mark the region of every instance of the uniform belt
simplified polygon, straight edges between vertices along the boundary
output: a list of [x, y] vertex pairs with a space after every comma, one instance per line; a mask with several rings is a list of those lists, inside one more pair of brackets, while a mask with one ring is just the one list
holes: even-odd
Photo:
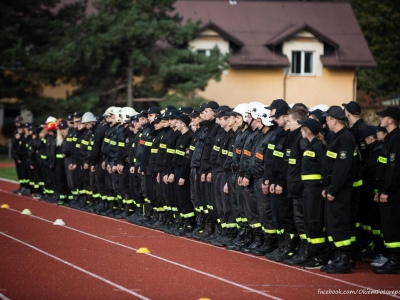
[[322, 175], [320, 174], [309, 174], [305, 175], [301, 175], [301, 179], [304, 180], [320, 180], [322, 179]]

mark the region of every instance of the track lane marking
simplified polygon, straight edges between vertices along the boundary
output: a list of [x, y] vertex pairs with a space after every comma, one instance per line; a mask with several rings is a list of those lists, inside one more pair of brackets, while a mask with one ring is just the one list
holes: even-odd
[[[145, 300], [150, 300], [150, 298], [148, 298], [135, 292], [120, 285], [93, 273], [62, 259], [47, 252], [32, 245], [25, 243], [25, 242], [14, 237], [4, 233], [0, 231], [0, 234], [8, 238], [24, 245], [32, 249], [52, 258], [60, 262], [80, 271], [86, 274], [104, 282], [118, 289], [126, 292], [140, 299]], [[9, 298], [1, 298], [5, 300]]]
[[[253, 293], [276, 300], [282, 300], [282, 299], [266, 293], [229, 280], [221, 277], [216, 276], [188, 266], [156, 255], [150, 254], [144, 254], [154, 258], [180, 267], [197, 273], [206, 276], [226, 283], [240, 288]], [[68, 226], [62, 226], [62, 227], [97, 239], [119, 246], [136, 252], [138, 249], [109, 240]], [[27, 215], [27, 216], [38, 219], [45, 222], [53, 224], [53, 221], [48, 220], [34, 215]], [[20, 214], [20, 211], [11, 208], [7, 210], [9, 210]], [[1, 235], [5, 233], [0, 232]], [[30, 244], [25, 244], [28, 245]]]
[[10, 299], [6, 297], [6, 296], [1, 293], [0, 294], [0, 298], [3, 300], [10, 300]]
[[[230, 251], [236, 254], [242, 255], [263, 261], [264, 262], [271, 263], [298, 271], [335, 281], [359, 288], [367, 289], [373, 291], [377, 290], [377, 289], [350, 282], [337, 278], [322, 274], [317, 273], [304, 269], [276, 262], [259, 257], [244, 253], [235, 251]], [[220, 247], [216, 247], [212, 245], [191, 239], [188, 239], [184, 237], [178, 237], [186, 241], [193, 242], [203, 245], [211, 247], [214, 249], [218, 249], [224, 251], [228, 251], [224, 248]], [[107, 218], [110, 220], [116, 222], [122, 223], [127, 225], [134, 226], [141, 228], [158, 232], [161, 231], [140, 226], [135, 225], [124, 221], [112, 218]], [[62, 207], [64, 208], [71, 209], [77, 212], [84, 213], [96, 217], [104, 217], [83, 211], [77, 210], [67, 207]], [[131, 247], [111, 241], [107, 240], [100, 237], [94, 236], [93, 237], [104, 240], [111, 243], [124, 247]], [[400, 296], [392, 295], [386, 295], [395, 298], [400, 299]], [[0, 191], [14, 195], [13, 193], [0, 189]], [[68, 227], [72, 230], [80, 231], [79, 230]], [[52, 223], [54, 222], [43, 219], [43, 220]], [[90, 235], [92, 234], [81, 232], [85, 234]], [[31, 200], [36, 200], [31, 198], [27, 198]], [[13, 211], [20, 212], [15, 210]], [[27, 197], [21, 196], [25, 198]]]

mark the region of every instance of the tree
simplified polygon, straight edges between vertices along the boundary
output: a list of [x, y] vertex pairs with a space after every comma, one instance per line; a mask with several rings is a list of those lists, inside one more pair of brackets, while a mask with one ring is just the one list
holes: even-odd
[[50, 48], [57, 44], [68, 35], [69, 29], [74, 27], [84, 16], [85, 3], [78, 3], [57, 7], [58, 0], [26, 1], [22, 0], [0, 1], [0, 98], [16, 98], [26, 107], [32, 110], [36, 115], [40, 115], [47, 99], [41, 96], [44, 85], [55, 85], [58, 79], [59, 70], [54, 67], [52, 73], [46, 65], [48, 62], [45, 58]]
[[[54, 65], [63, 64], [65, 69], [64, 79], [74, 80], [79, 88], [82, 98], [87, 92], [99, 94], [102, 106], [113, 105], [116, 101], [121, 106], [132, 106], [134, 98], [167, 98], [172, 97], [193, 98], [197, 89], [204, 89], [211, 78], [219, 80], [223, 70], [228, 67], [228, 57], [221, 54], [217, 48], [212, 51], [209, 57], [198, 55], [188, 48], [189, 41], [195, 38], [198, 33], [198, 23], [194, 23], [189, 20], [184, 24], [181, 17], [175, 13], [173, 8], [174, 0], [138, 0], [134, 1], [116, 0], [99, 0], [93, 4], [97, 11], [91, 15], [79, 25], [78, 33], [74, 39], [69, 40], [59, 49], [53, 49], [49, 54]], [[133, 86], [133, 77], [136, 79]]]

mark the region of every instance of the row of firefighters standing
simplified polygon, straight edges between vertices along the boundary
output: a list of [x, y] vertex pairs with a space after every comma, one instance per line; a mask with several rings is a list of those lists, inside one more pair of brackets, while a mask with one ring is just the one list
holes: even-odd
[[[168, 107], [162, 114], [157, 106], [138, 113], [131, 107], [110, 107], [100, 119], [89, 113], [75, 113], [60, 122], [49, 116], [45, 126], [17, 125], [18, 139], [14, 137], [15, 156], [23, 195], [30, 185], [32, 194], [40, 199], [118, 218], [126, 218], [129, 222], [204, 241], [233, 250], [250, 253], [288, 264], [320, 269], [329, 273], [351, 273], [357, 259], [368, 260], [377, 253], [387, 251], [388, 261], [372, 270], [376, 273], [389, 274], [400, 273], [400, 168], [397, 161], [400, 154], [400, 109], [391, 106], [378, 113], [382, 123], [378, 128], [365, 124], [359, 117], [361, 110], [356, 102], [344, 103], [345, 110], [338, 106], [316, 108], [310, 112], [304, 104], [288, 105], [283, 99], [276, 99], [267, 107], [257, 102], [239, 104], [233, 109], [212, 101], [202, 104], [198, 109]], [[387, 136], [384, 141], [377, 141], [377, 133]]]

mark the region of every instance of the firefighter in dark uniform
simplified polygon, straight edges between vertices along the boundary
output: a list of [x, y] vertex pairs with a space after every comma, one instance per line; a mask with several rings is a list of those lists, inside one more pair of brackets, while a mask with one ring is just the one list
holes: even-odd
[[326, 152], [326, 148], [323, 142], [319, 139], [322, 128], [321, 124], [316, 120], [310, 118], [304, 121], [299, 120], [298, 122], [301, 126], [302, 137], [310, 141], [303, 153], [301, 165], [301, 178], [304, 188], [302, 197], [303, 201], [304, 221], [305, 232], [307, 237], [308, 244], [305, 245], [305, 257], [310, 258], [302, 266], [305, 268], [319, 268], [327, 263], [326, 253], [326, 242], [324, 228], [324, 200], [322, 196], [323, 185], [321, 181], [323, 164]]
[[326, 120], [330, 129], [334, 134], [328, 146], [323, 165], [322, 180], [324, 187], [322, 194], [325, 199], [325, 224], [329, 241], [333, 243], [335, 251], [335, 255], [333, 261], [329, 264], [321, 267], [321, 271], [325, 271], [332, 274], [343, 273], [352, 273], [352, 267], [350, 261], [352, 246], [351, 236], [352, 232], [351, 215], [353, 187], [354, 179], [352, 169], [354, 166], [354, 159], [359, 159], [354, 154], [356, 147], [355, 141], [353, 136], [346, 127], [346, 121], [343, 109], [337, 106], [331, 106], [326, 113]]
[[[221, 186], [217, 186], [217, 162], [223, 140], [226, 138], [227, 132], [220, 126], [219, 122], [223, 112], [227, 111], [230, 107], [223, 105], [217, 109], [213, 110], [216, 121], [218, 127], [215, 137], [214, 135], [213, 146], [209, 160], [209, 165], [211, 169], [206, 178], [208, 183], [209, 179], [211, 186], [211, 191], [210, 198], [207, 205], [209, 212], [209, 220], [213, 225], [214, 229], [214, 233], [205, 238], [202, 240], [211, 243], [220, 237], [222, 233], [222, 228], [221, 217], [223, 213], [222, 204], [222, 200], [219, 196], [223, 189], [223, 185]], [[216, 192], [218, 195], [218, 200], [216, 197]]]
[[174, 170], [174, 179], [176, 191], [178, 212], [183, 220], [182, 227], [172, 233], [177, 236], [183, 236], [187, 233], [193, 231], [195, 223], [195, 212], [190, 196], [190, 184], [189, 180], [190, 170], [190, 162], [188, 158], [190, 145], [194, 134], [189, 127], [191, 120], [189, 116], [185, 114], [181, 114], [177, 121], [177, 130], [179, 130], [181, 134], [177, 140], [174, 157], [173, 156], [172, 162]]
[[66, 200], [67, 202], [67, 196], [70, 192], [67, 182], [64, 157], [62, 151], [63, 153], [63, 144], [65, 143], [65, 139], [68, 133], [69, 128], [66, 120], [62, 120], [59, 122], [56, 140], [55, 155], [54, 165], [55, 185], [55, 190], [56, 200], [58, 205], [63, 205]]
[[297, 253], [289, 258], [283, 261], [284, 263], [292, 265], [300, 265], [307, 262], [310, 258], [308, 252], [308, 243], [304, 225], [303, 192], [303, 184], [301, 178], [301, 170], [303, 154], [308, 144], [308, 140], [303, 138], [301, 131], [301, 125], [296, 121], [306, 121], [308, 111], [295, 105], [292, 109], [288, 111], [288, 119], [290, 131], [289, 138], [291, 140], [291, 144], [287, 178], [288, 198], [292, 199], [293, 203], [293, 217], [299, 239], [299, 248]]
[[57, 202], [54, 193], [54, 187], [55, 183], [54, 178], [55, 155], [56, 140], [57, 130], [57, 124], [54, 122], [47, 122], [45, 128], [48, 133], [46, 140], [45, 148], [46, 154], [45, 165], [46, 171], [44, 177], [45, 181], [44, 191], [46, 195], [44, 199], [45, 201], [53, 203]]
[[388, 133], [385, 139], [378, 161], [377, 168], [378, 193], [375, 197], [376, 201], [379, 201], [380, 206], [381, 226], [384, 239], [384, 243], [388, 254], [388, 261], [380, 267], [374, 267], [373, 272], [380, 274], [400, 274], [400, 179], [400, 165], [399, 161], [400, 155], [400, 131], [399, 127], [400, 117], [400, 109], [397, 107], [388, 107], [383, 111], [377, 112], [380, 118], [380, 126], [385, 127]]
[[26, 166], [27, 155], [28, 153], [28, 149], [26, 146], [26, 141], [24, 129], [24, 124], [20, 123], [16, 125], [16, 132], [13, 137], [12, 143], [13, 153], [13, 157], [16, 163], [16, 168], [18, 179], [20, 184], [20, 188], [14, 192], [20, 195], [28, 195], [30, 191], [29, 190], [29, 186], [27, 181], [28, 177]]
[[[376, 126], [367, 126], [361, 133], [367, 148], [367, 155], [362, 163], [363, 183], [359, 207], [358, 217], [362, 225], [362, 234], [357, 241], [358, 247], [362, 260], [372, 262], [375, 260], [377, 254], [382, 253], [383, 247], [383, 242], [380, 238], [380, 230], [379, 207], [378, 203], [374, 202], [374, 197], [375, 193], [374, 188], [376, 176], [376, 167], [378, 158], [383, 145], [376, 138]], [[377, 236], [375, 239], [377, 245], [374, 245], [374, 231]], [[376, 249], [378, 252], [374, 253]]]
[[13, 154], [18, 145], [20, 138], [22, 131], [23, 133], [23, 129], [22, 125], [24, 124], [24, 120], [21, 116], [17, 116], [14, 120], [15, 125], [15, 129], [12, 136], [12, 148], [13, 158], [15, 163], [17, 175], [19, 181], [20, 187], [16, 190], [12, 192], [16, 194], [21, 191], [23, 187], [22, 185], [20, 171], [20, 167], [17, 161], [17, 157]]
[[294, 223], [293, 214], [293, 200], [288, 198], [287, 177], [291, 147], [289, 123], [287, 121], [287, 113], [290, 108], [287, 104], [282, 103], [275, 109], [271, 111], [271, 117], [275, 118], [275, 122], [285, 130], [281, 133], [278, 133], [275, 140], [270, 169], [271, 177], [269, 177], [269, 182], [271, 197], [272, 212], [278, 226], [278, 233], [279, 245], [277, 249], [272, 252], [266, 254], [266, 257], [275, 261], [282, 261], [289, 258], [293, 255], [298, 243], [297, 231]]
[[39, 135], [43, 128], [39, 126], [33, 129], [32, 139], [29, 146], [29, 153], [28, 164], [31, 171], [33, 175], [34, 180], [34, 184], [32, 193], [33, 193], [32, 197], [38, 200], [41, 193], [41, 188], [40, 183], [42, 180], [42, 176], [40, 170], [40, 151], [41, 139]]

